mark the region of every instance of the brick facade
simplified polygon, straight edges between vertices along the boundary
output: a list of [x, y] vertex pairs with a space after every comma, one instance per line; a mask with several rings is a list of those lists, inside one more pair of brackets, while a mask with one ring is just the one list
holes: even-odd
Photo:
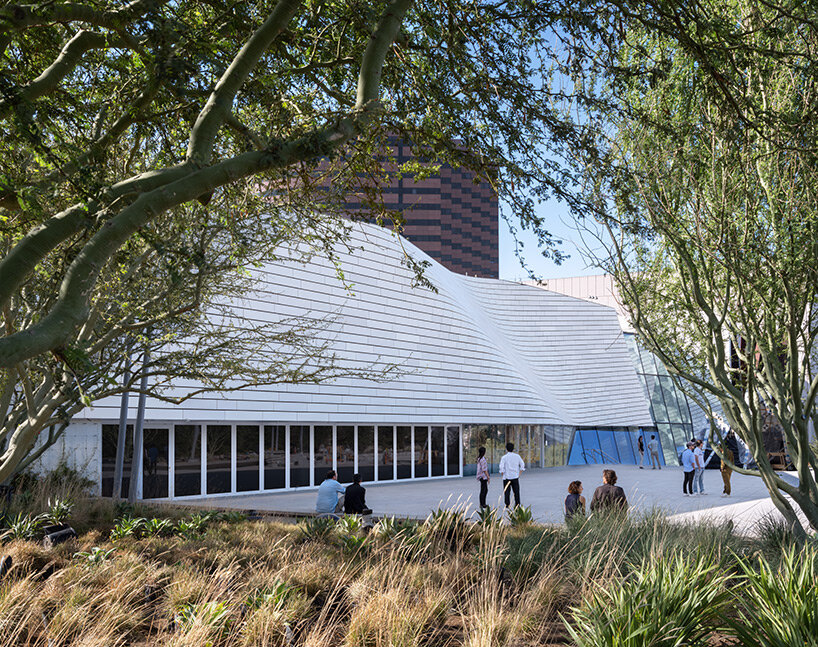
[[[497, 196], [487, 182], [475, 183], [473, 174], [463, 169], [456, 169], [444, 164], [438, 175], [417, 181], [410, 177], [404, 177], [383, 188], [384, 203], [389, 208], [401, 211], [406, 219], [403, 235], [444, 266], [458, 273], [487, 278], [499, 278], [499, 209]], [[393, 149], [396, 161], [400, 164], [413, 159], [410, 146], [396, 145]], [[354, 197], [350, 196], [346, 207], [354, 210], [358, 204]]]

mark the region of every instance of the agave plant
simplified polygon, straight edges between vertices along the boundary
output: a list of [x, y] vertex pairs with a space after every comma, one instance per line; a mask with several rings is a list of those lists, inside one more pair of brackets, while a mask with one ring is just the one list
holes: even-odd
[[128, 537], [139, 537], [145, 525], [147, 520], [141, 517], [125, 517], [117, 520], [113, 529], [111, 530], [110, 537], [112, 541]]
[[116, 550], [116, 548], [112, 548], [107, 550], [97, 547], [93, 547], [88, 551], [75, 552], [74, 557], [83, 559], [90, 565], [97, 565], [107, 561]]
[[37, 537], [46, 521], [45, 517], [41, 515], [33, 517], [31, 515], [20, 513], [13, 517], [7, 517], [5, 522], [7, 526], [7, 530], [0, 536], [0, 540], [13, 539], [33, 540]]
[[69, 518], [74, 507], [74, 503], [70, 499], [48, 498], [48, 504], [49, 508], [48, 512], [44, 515], [48, 522], [57, 525], [64, 523]]
[[256, 609], [266, 606], [278, 609], [283, 607], [290, 598], [297, 593], [297, 589], [284, 581], [280, 580], [276, 580], [272, 585], [252, 592], [248, 597], [247, 601], [247, 605]]
[[299, 530], [303, 538], [307, 541], [314, 541], [327, 538], [336, 528], [336, 520], [326, 517], [310, 518], [298, 526]]
[[479, 509], [475, 513], [477, 525], [485, 529], [499, 527], [501, 523], [502, 519], [501, 515], [493, 508], [489, 507], [484, 507]]
[[168, 519], [157, 518], [147, 519], [142, 530], [144, 536], [168, 536], [172, 534], [174, 529], [173, 523]]
[[533, 521], [533, 515], [530, 506], [517, 506], [512, 509], [508, 516], [510, 524], [515, 527], [530, 525]]
[[358, 515], [346, 515], [337, 521], [337, 529], [339, 533], [349, 535], [357, 535], [363, 529], [363, 519]]
[[228, 631], [231, 623], [231, 610], [227, 603], [216, 601], [201, 603], [186, 603], [179, 606], [174, 616], [174, 621], [177, 627], [183, 632], [187, 632], [195, 625], [206, 626], [221, 635]]
[[403, 530], [402, 526], [398, 524], [393, 516], [388, 517], [384, 517], [377, 522], [372, 529], [373, 536], [384, 541], [389, 541], [398, 535]]

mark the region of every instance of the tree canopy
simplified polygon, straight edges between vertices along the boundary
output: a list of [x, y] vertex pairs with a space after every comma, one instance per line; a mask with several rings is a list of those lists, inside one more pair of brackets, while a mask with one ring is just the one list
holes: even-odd
[[[602, 262], [615, 276], [642, 343], [658, 355], [705, 411], [717, 400], [732, 428], [746, 441], [758, 468], [737, 470], [763, 478], [778, 508], [793, 527], [800, 528], [796, 507], [818, 529], [818, 458], [811, 443], [818, 416], [818, 327], [816, 323], [818, 291], [818, 127], [813, 112], [818, 89], [818, 37], [813, 8], [799, 3], [734, 0], [727, 2], [687, 5], [647, 1], [638, 14], [623, 12], [597, 32], [597, 54], [584, 62], [578, 81], [592, 100], [583, 125], [593, 129], [593, 145], [578, 153], [575, 162], [586, 170], [583, 212], [604, 225], [611, 256]], [[800, 480], [797, 485], [777, 474], [763, 441], [773, 412]], [[718, 442], [714, 425], [711, 442]]]
[[[123, 374], [127, 349], [151, 339], [209, 338], [199, 353], [167, 362], [166, 374], [196, 375], [217, 386], [229, 372], [231, 351], [204, 353], [219, 336], [200, 316], [214, 294], [231, 287], [224, 277], [265, 256], [275, 243], [305, 242], [314, 252], [328, 254], [345, 229], [338, 218], [346, 194], [355, 190], [375, 212], [400, 224], [400, 215], [385, 209], [376, 186], [390, 167], [390, 138], [410, 142], [425, 163], [393, 171], [421, 173], [443, 162], [466, 167], [492, 184], [512, 209], [517, 225], [535, 229], [546, 252], [559, 256], [533, 207], [537, 196], [562, 191], [561, 170], [547, 154], [562, 144], [561, 122], [553, 108], [555, 92], [545, 79], [553, 44], [554, 9], [533, 2], [391, 1], [231, 2], [227, 0], [1, 3], [0, 9], [0, 230], [0, 301], [4, 322], [0, 359], [7, 411], [16, 412], [3, 426], [0, 481], [30, 448], [38, 432], [94, 398], [114, 391], [110, 387]], [[246, 380], [277, 379], [276, 371], [247, 371]], [[225, 361], [195, 370], [194, 365], [213, 356]], [[160, 364], [163, 353], [151, 352], [152, 364]]]

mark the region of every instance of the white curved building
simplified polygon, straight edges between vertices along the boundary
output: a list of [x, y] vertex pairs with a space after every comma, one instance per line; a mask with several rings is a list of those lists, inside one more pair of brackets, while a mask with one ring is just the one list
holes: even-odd
[[[279, 385], [197, 396], [179, 406], [149, 400], [145, 414], [144, 464], [140, 470], [142, 496], [175, 498], [313, 486], [319, 484], [328, 469], [337, 468], [342, 483], [359, 471], [366, 482], [470, 474], [478, 445], [488, 446], [490, 463], [497, 464], [504, 443], [513, 440], [529, 463], [541, 466], [565, 464], [574, 431], [600, 429], [598, 447], [583, 448], [585, 462], [633, 462], [637, 430], [653, 426], [649, 406], [628, 353], [615, 312], [609, 308], [534, 287], [498, 280], [466, 277], [447, 270], [408, 242], [374, 225], [355, 224], [350, 248], [336, 249], [346, 284], [341, 283], [335, 265], [322, 258], [307, 263], [275, 262], [256, 270], [255, 289], [231, 305], [235, 316], [255, 323], [293, 317], [331, 317], [330, 323], [318, 333], [349, 366], [398, 363], [402, 374], [387, 383], [348, 378], [320, 384]], [[50, 451], [86, 468], [105, 494], [110, 494], [120, 399], [97, 402], [69, 427], [61, 447]], [[438, 291], [413, 286], [413, 272], [401, 263], [405, 251], [417, 260], [430, 263], [424, 274]]]

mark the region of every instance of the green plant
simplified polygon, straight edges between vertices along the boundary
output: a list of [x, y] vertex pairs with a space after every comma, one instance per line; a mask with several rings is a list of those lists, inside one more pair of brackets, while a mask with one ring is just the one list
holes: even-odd
[[448, 544], [449, 548], [453, 551], [463, 550], [472, 544], [475, 534], [471, 524], [466, 519], [463, 511], [440, 508], [432, 513], [426, 520], [424, 524], [424, 530], [427, 537], [430, 541], [441, 540]]
[[146, 519], [141, 517], [126, 517], [117, 520], [115, 525], [110, 534], [110, 539], [113, 541], [127, 537], [139, 537], [146, 523]]
[[484, 507], [478, 509], [474, 514], [476, 517], [476, 521], [477, 525], [485, 529], [499, 526], [501, 522], [501, 517], [496, 510], [490, 507]]
[[240, 523], [247, 519], [247, 513], [240, 511], [235, 510], [229, 511], [219, 512], [215, 518], [216, 520], [231, 524]]
[[182, 632], [187, 632], [195, 625], [211, 628], [219, 634], [226, 633], [231, 624], [230, 609], [227, 603], [216, 601], [201, 603], [186, 603], [179, 606], [173, 619]]
[[778, 557], [784, 552], [791, 549], [803, 547], [804, 543], [802, 538], [796, 534], [783, 518], [771, 515], [767, 515], [760, 518], [756, 526], [757, 537], [763, 551], [770, 557]]
[[353, 534], [341, 534], [339, 538], [344, 551], [349, 554], [355, 554], [369, 547], [367, 537]]
[[528, 525], [533, 523], [533, 514], [530, 506], [517, 506], [511, 510], [508, 517], [511, 525], [516, 527]]
[[299, 525], [299, 531], [303, 539], [307, 541], [315, 541], [327, 538], [336, 528], [336, 521], [328, 517], [319, 517], [309, 519]]
[[7, 526], [7, 530], [0, 536], [0, 540], [15, 539], [31, 540], [36, 538], [40, 531], [46, 520], [44, 516], [40, 515], [33, 517], [27, 514], [19, 513], [13, 517], [7, 517], [5, 522]]
[[339, 533], [349, 535], [357, 535], [362, 530], [363, 524], [362, 518], [358, 515], [346, 515], [339, 519], [336, 526]]
[[289, 599], [299, 591], [296, 588], [281, 580], [276, 580], [272, 585], [252, 592], [247, 599], [247, 605], [255, 609], [267, 606], [278, 609], [283, 607]]
[[93, 547], [88, 551], [75, 552], [74, 557], [77, 558], [81, 558], [91, 565], [95, 565], [100, 564], [108, 560], [112, 554], [116, 551], [116, 548], [112, 548], [107, 550], [97, 547]]
[[722, 624], [721, 620], [729, 595], [726, 585], [728, 575], [703, 556], [690, 560], [680, 553], [673, 557], [659, 557], [634, 566], [629, 576], [604, 588], [593, 588], [581, 606], [572, 608], [573, 619], [562, 618], [577, 647], [704, 647], [711, 632]]
[[396, 522], [395, 517], [389, 516], [391, 517], [384, 517], [377, 522], [372, 529], [372, 535], [380, 540], [385, 541], [391, 540], [399, 534], [402, 530], [401, 525]]
[[48, 502], [49, 510], [44, 516], [51, 524], [61, 524], [69, 518], [74, 507], [74, 503], [71, 499], [49, 498]]
[[142, 531], [143, 536], [169, 536], [173, 534], [174, 528], [173, 522], [168, 519], [154, 518], [145, 521]]
[[748, 560], [739, 558], [738, 562], [745, 576], [745, 585], [733, 592], [739, 617], [728, 620], [731, 631], [739, 640], [742, 647], [818, 647], [818, 589], [815, 584], [818, 573], [818, 549], [814, 546], [807, 546], [802, 552], [791, 546], [782, 553], [780, 569], [774, 569], [764, 557], [754, 568]]

